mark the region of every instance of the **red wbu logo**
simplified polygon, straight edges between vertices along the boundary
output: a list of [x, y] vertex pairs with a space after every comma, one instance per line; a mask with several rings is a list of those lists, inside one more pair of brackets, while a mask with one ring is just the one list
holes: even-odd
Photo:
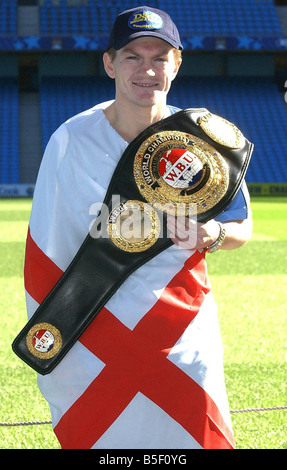
[[54, 344], [54, 337], [52, 333], [48, 330], [39, 330], [34, 334], [32, 342], [35, 349], [40, 352], [47, 352], [51, 350], [53, 348]]
[[190, 151], [183, 149], [172, 149], [165, 152], [159, 162], [159, 171], [161, 176], [166, 183], [174, 188], [178, 188], [187, 189], [197, 184], [201, 180], [203, 172], [203, 167], [202, 163], [198, 157]]

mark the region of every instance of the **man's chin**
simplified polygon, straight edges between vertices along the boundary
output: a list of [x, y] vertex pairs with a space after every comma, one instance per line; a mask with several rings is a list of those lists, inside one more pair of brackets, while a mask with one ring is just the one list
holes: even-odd
[[145, 107], [151, 107], [155, 106], [160, 105], [164, 102], [166, 102], [166, 94], [160, 91], [155, 90], [152, 94], [150, 94], [147, 96], [143, 96], [143, 95], [138, 97], [138, 104]]

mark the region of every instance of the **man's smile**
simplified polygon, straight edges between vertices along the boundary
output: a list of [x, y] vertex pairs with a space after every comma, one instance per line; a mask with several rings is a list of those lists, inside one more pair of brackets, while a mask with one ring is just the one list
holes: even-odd
[[158, 85], [158, 83], [148, 83], [136, 82], [132, 82], [133, 84], [134, 85], [142, 87], [154, 87]]

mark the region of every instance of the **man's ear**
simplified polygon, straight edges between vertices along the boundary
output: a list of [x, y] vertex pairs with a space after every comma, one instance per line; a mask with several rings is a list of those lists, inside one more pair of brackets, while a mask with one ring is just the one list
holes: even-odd
[[172, 79], [173, 81], [175, 77], [176, 77], [182, 62], [182, 58], [180, 58], [175, 64], [174, 72], [173, 73]]
[[114, 69], [113, 62], [112, 62], [110, 54], [107, 52], [106, 51], [103, 55], [103, 60], [104, 68], [108, 76], [113, 79], [115, 78], [115, 74]]

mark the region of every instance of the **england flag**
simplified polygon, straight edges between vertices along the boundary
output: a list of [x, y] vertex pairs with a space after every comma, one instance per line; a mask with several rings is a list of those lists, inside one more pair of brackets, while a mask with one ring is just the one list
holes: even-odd
[[[223, 373], [223, 354], [216, 308], [207, 274], [206, 265], [203, 253], [181, 249], [173, 245], [139, 268], [122, 284], [63, 359], [50, 374], [38, 377], [38, 386], [50, 407], [54, 431], [63, 449], [204, 449], [233, 448], [234, 444]], [[43, 158], [36, 186], [27, 240], [25, 264], [25, 283], [28, 315], [30, 318], [67, 268], [87, 235], [93, 216], [90, 209], [95, 203], [102, 203], [115, 167], [128, 144], [113, 129], [103, 113], [104, 104], [80, 114], [62, 125], [51, 137]]]

